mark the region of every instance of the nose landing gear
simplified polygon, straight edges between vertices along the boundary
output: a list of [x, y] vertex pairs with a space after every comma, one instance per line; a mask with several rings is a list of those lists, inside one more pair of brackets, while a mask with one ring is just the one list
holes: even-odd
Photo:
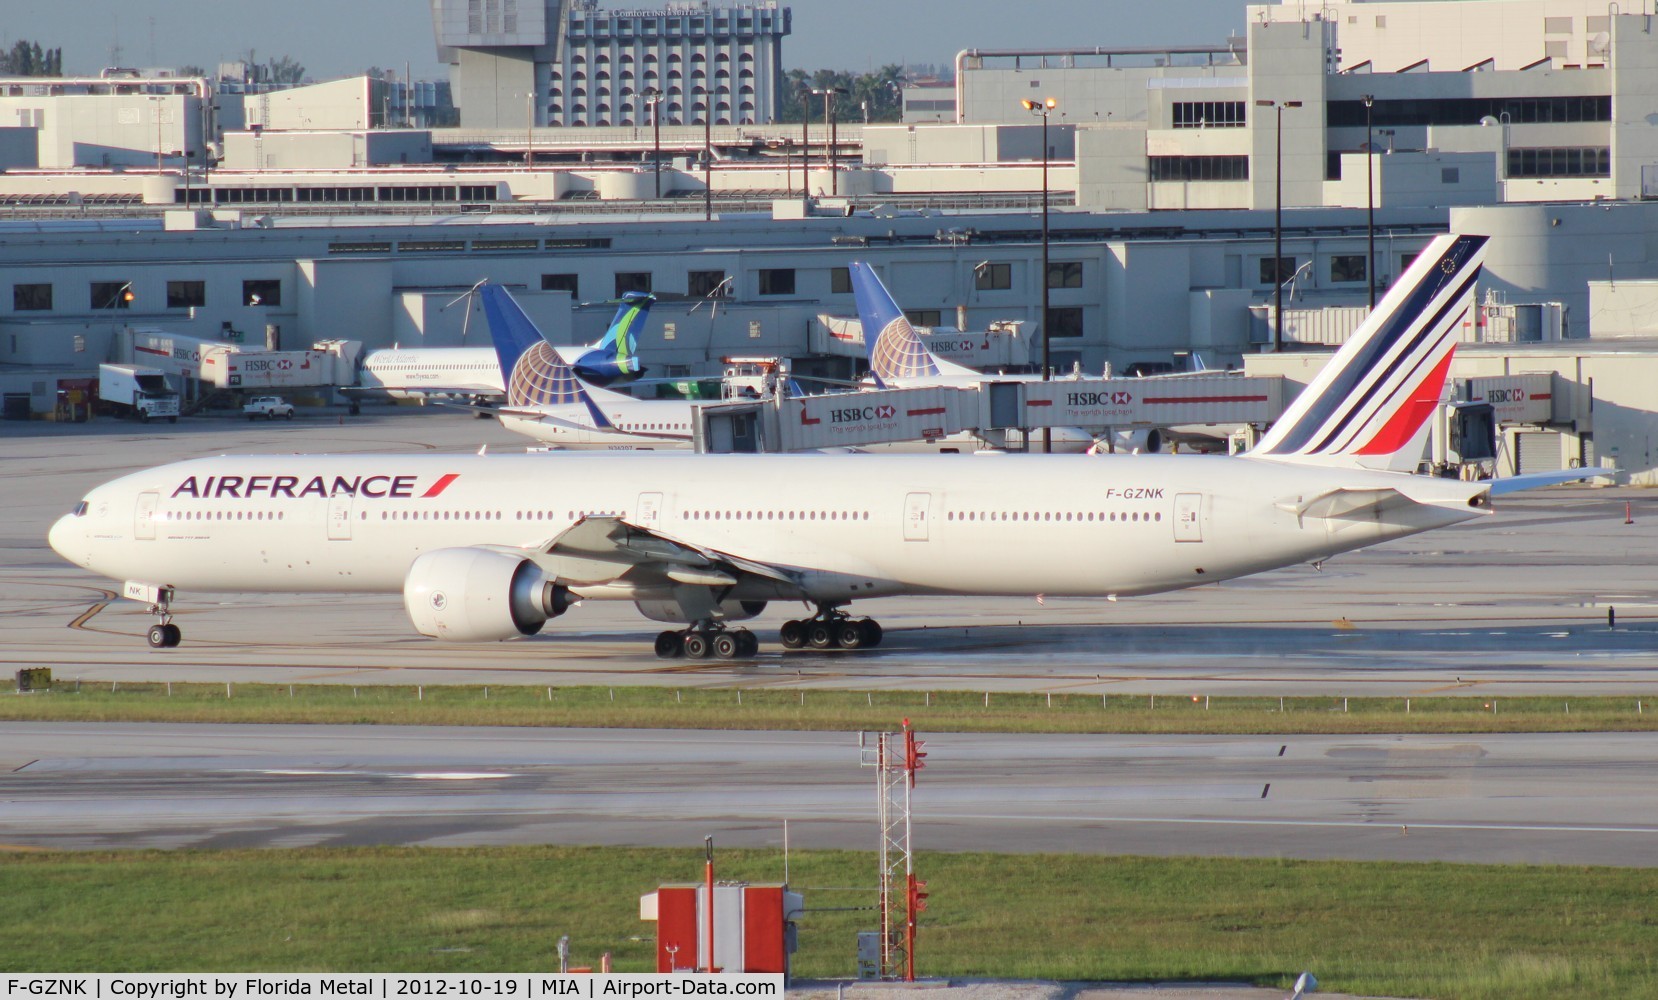
[[153, 648], [173, 648], [180, 644], [182, 637], [181, 629], [173, 623], [170, 611], [171, 588], [158, 588], [157, 596], [146, 612], [157, 617], [158, 621], [148, 629], [147, 637], [149, 645]]

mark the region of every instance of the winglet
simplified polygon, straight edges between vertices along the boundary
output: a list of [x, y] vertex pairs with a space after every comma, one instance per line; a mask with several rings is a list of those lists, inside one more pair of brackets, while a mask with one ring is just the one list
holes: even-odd
[[1430, 416], [1439, 403], [1462, 322], [1471, 308], [1488, 236], [1445, 236], [1433, 239], [1380, 302], [1248, 456], [1284, 462], [1413, 471], [1420, 459]]

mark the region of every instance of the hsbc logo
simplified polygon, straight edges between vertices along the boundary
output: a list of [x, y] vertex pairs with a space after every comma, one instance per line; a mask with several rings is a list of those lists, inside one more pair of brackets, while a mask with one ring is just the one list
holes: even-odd
[[829, 419], [834, 423], [848, 423], [868, 421], [889, 420], [896, 418], [896, 407], [890, 403], [870, 406], [839, 408], [830, 410]]
[[293, 363], [291, 359], [282, 359], [277, 362], [277, 369], [285, 371], [293, 369]]
[[1490, 404], [1513, 403], [1523, 403], [1527, 397], [1524, 389], [1520, 388], [1502, 389], [1488, 390], [1485, 394], [1485, 401]]
[[1072, 392], [1066, 394], [1066, 405], [1073, 407], [1121, 406], [1132, 404], [1132, 394], [1126, 391], [1115, 391], [1111, 392]]

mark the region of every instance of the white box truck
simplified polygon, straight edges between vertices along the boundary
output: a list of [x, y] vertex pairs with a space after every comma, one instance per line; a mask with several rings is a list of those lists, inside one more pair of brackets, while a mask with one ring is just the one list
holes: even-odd
[[100, 364], [99, 375], [99, 397], [122, 415], [135, 416], [143, 422], [164, 418], [176, 424], [180, 410], [179, 393], [170, 386], [163, 370], [133, 364]]

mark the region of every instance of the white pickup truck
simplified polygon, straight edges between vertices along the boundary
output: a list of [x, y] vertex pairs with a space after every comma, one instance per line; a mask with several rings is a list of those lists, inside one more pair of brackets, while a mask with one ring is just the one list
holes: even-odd
[[281, 417], [292, 420], [295, 414], [295, 407], [280, 396], [261, 396], [251, 398], [243, 405], [243, 412], [250, 421], [261, 416], [271, 420]]

